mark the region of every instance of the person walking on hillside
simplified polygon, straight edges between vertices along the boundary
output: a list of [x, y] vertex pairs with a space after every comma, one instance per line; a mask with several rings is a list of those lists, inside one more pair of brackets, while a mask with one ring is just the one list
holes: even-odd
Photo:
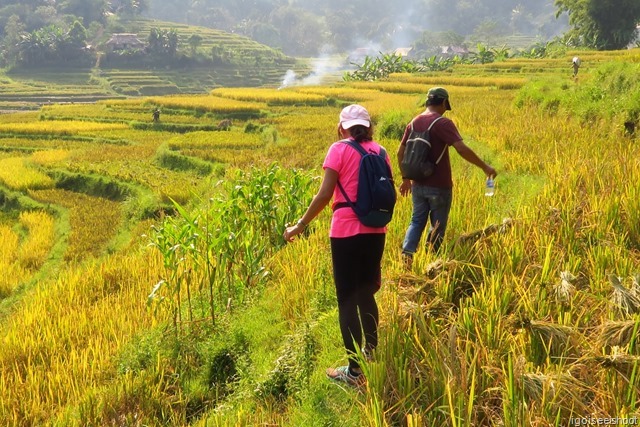
[[[356, 199], [361, 155], [355, 148], [345, 143], [344, 139], [350, 139], [369, 152], [381, 153], [382, 147], [372, 139], [373, 129], [367, 109], [355, 104], [344, 108], [339, 115], [338, 136], [344, 140], [333, 143], [330, 147], [323, 163], [324, 175], [321, 185], [305, 213], [296, 225], [286, 228], [283, 238], [288, 242], [304, 231], [311, 221], [333, 200], [333, 213], [330, 230], [330, 242], [334, 281], [337, 295], [340, 330], [348, 358], [348, 365], [326, 370], [328, 378], [355, 386], [362, 385], [365, 381], [357, 356], [357, 347], [366, 355], [370, 355], [378, 344], [378, 308], [374, 295], [381, 286], [381, 263], [386, 237], [386, 227], [370, 227], [363, 225], [350, 207], [342, 208], [347, 202], [339, 188], [338, 181], [351, 201]], [[391, 162], [387, 154], [386, 161], [391, 169]]]
[[155, 123], [159, 122], [160, 116], [160, 111], [157, 107], [152, 114], [153, 118], [153, 122]]
[[[413, 181], [403, 178], [400, 188], [401, 195], [405, 196], [411, 193], [413, 208], [411, 220], [403, 241], [402, 254], [407, 268], [411, 269], [413, 257], [416, 252], [427, 222], [431, 223], [427, 239], [427, 249], [437, 252], [441, 246], [447, 226], [452, 200], [453, 181], [448, 147], [453, 147], [462, 158], [483, 170], [487, 177], [496, 177], [497, 171], [478, 157], [475, 152], [464, 143], [455, 124], [443, 114], [451, 109], [448, 92], [443, 87], [434, 87], [428, 91], [425, 111], [417, 116], [407, 125], [397, 153], [398, 161], [401, 165], [405, 153], [406, 143], [412, 128], [417, 132], [425, 132], [433, 124], [429, 132], [429, 139], [432, 147], [429, 153], [429, 160], [436, 164], [433, 174], [421, 181]], [[440, 157], [439, 163], [435, 161]]]
[[575, 78], [577, 76], [581, 62], [580, 58], [577, 56], [573, 58], [572, 62], [573, 72], [573, 77]]

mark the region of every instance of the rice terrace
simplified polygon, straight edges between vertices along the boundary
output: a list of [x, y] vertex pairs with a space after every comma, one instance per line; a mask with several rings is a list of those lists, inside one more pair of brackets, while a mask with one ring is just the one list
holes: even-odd
[[[201, 94], [139, 95], [96, 99], [91, 103], [45, 103], [41, 108], [0, 115], [0, 425], [17, 426], [567, 426], [605, 418], [629, 424], [639, 416], [640, 392], [640, 101], [640, 48], [615, 51], [570, 51], [539, 59], [514, 58], [486, 64], [460, 64], [443, 71], [392, 74], [374, 81], [345, 80], [325, 85], [251, 88], [222, 86]], [[327, 236], [330, 214], [328, 208], [293, 247], [282, 240], [284, 226], [300, 218], [318, 186], [325, 151], [335, 139], [340, 108], [357, 101], [372, 114], [376, 139], [394, 154], [407, 121], [423, 109], [426, 90], [435, 85], [448, 88], [454, 109], [449, 113], [470, 146], [499, 170], [494, 197], [484, 197], [484, 176], [457, 156], [452, 156], [455, 187], [450, 223], [442, 253], [417, 253], [412, 272], [404, 271], [399, 248], [411, 214], [411, 199], [400, 198], [387, 237], [380, 304], [380, 344], [372, 361], [363, 365], [368, 382], [362, 391], [328, 382], [323, 370], [343, 360]], [[571, 57], [583, 59], [579, 75], [571, 76]], [[154, 124], [151, 114], [158, 107], [161, 119]]]

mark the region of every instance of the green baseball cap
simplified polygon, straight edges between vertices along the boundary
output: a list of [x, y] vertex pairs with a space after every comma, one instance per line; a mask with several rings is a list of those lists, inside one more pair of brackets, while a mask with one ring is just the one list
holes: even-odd
[[449, 100], [449, 95], [445, 88], [439, 87], [434, 87], [428, 90], [427, 99], [426, 105], [440, 105], [444, 100], [445, 104], [446, 110], [451, 110], [451, 106]]

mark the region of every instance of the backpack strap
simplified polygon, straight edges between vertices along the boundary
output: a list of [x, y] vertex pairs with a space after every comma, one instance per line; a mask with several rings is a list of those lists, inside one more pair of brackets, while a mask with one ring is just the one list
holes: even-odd
[[[333, 211], [342, 208], [346, 207], [350, 207], [355, 210], [355, 203], [350, 200], [339, 180], [338, 179], [337, 184], [339, 189], [346, 200], [346, 202], [338, 203], [333, 207]], [[358, 143], [351, 139], [346, 139], [341, 141], [347, 144], [352, 147], [359, 152], [361, 156], [368, 154], [366, 150]], [[384, 148], [380, 145], [380, 151], [377, 155], [383, 156], [386, 162], [386, 152]]]
[[[441, 115], [439, 116], [433, 120], [427, 130], [427, 133], [429, 133], [431, 129], [437, 121], [443, 118], [443, 116]], [[414, 120], [412, 120], [410, 124], [412, 133], [414, 130]]]
[[[442, 114], [432, 121], [427, 130], [427, 134], [429, 134], [431, 129], [435, 124], [438, 121], [443, 118]], [[437, 165], [441, 160], [445, 153], [447, 149], [446, 143], [445, 146], [442, 152], [438, 158], [435, 163]], [[414, 130], [414, 121], [412, 120], [410, 126], [411, 124], [411, 132], [415, 131]]]

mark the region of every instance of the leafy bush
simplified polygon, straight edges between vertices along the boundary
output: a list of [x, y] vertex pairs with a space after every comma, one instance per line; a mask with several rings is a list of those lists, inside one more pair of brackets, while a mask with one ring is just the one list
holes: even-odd
[[407, 125], [412, 118], [412, 112], [392, 110], [384, 113], [378, 120], [377, 127], [379, 137], [384, 138], [400, 140], [403, 135]]

